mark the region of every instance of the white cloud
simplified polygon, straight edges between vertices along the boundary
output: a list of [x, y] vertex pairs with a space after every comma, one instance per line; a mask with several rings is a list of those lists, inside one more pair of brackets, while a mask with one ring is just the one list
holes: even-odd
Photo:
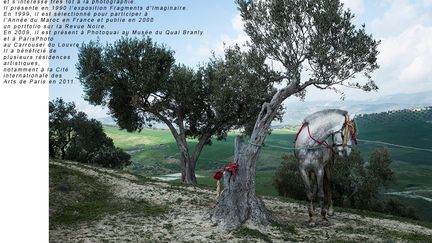
[[419, 56], [414, 59], [406, 68], [402, 70], [400, 77], [400, 80], [407, 81], [417, 81], [426, 78], [432, 74], [432, 70], [430, 69], [430, 65], [432, 60], [430, 57], [431, 60], [425, 60], [425, 57], [421, 56]]
[[243, 21], [240, 15], [240, 13], [239, 13], [233, 17], [231, 21], [231, 23], [232, 27], [235, 32], [235, 34], [233, 35], [229, 35], [225, 34], [221, 35], [220, 39], [221, 41], [215, 51], [218, 53], [222, 54], [224, 49], [224, 44], [227, 46], [232, 46], [236, 44], [238, 44], [241, 48], [245, 44], [250, 40], [249, 36], [243, 31], [244, 26]]
[[421, 4], [422, 2], [423, 6], [427, 7], [430, 6], [428, 7], [432, 6], [432, 0], [421, 0]]
[[364, 11], [364, 5], [363, 0], [342, 0], [341, 2], [343, 3], [345, 7], [351, 9], [351, 10], [355, 15], [359, 15], [363, 13]]
[[398, 34], [402, 32], [411, 26], [418, 24], [425, 24], [429, 23], [432, 19], [432, 15], [430, 13], [432, 4], [430, 0], [426, 1], [420, 1], [398, 0], [393, 0], [391, 1], [386, 1], [389, 5], [389, 9], [384, 14], [381, 18], [378, 18], [371, 22], [371, 27], [374, 33], [377, 33], [381, 36], [389, 36]]
[[384, 38], [380, 47], [380, 53], [378, 57], [378, 62], [381, 67], [379, 71], [382, 83], [379, 87], [387, 93], [406, 92], [418, 92], [426, 90], [432, 90], [432, 27], [427, 27], [420, 25], [415, 25], [408, 28], [398, 35], [390, 37]]
[[212, 47], [213, 45], [209, 42], [207, 42], [197, 47], [197, 46], [190, 45], [186, 46], [186, 51], [188, 54], [186, 58], [185, 63], [189, 65], [194, 66], [207, 61], [211, 56], [212, 51]]
[[243, 32], [244, 25], [240, 13], [238, 14], [233, 18], [231, 22], [232, 24], [233, 29], [238, 32]]
[[[373, 73], [373, 77], [379, 87], [378, 92], [374, 92], [366, 93], [358, 90], [346, 88], [340, 88], [344, 92], [348, 100], [369, 100], [381, 97], [385, 95], [390, 95], [400, 93], [414, 93], [432, 90], [432, 28], [418, 24], [406, 28], [405, 30], [399, 33], [382, 39], [379, 48], [378, 63], [381, 67]], [[306, 100], [337, 100], [340, 96], [334, 92], [317, 90], [313, 88], [309, 88]], [[362, 81], [361, 75], [356, 75], [359, 77], [355, 80]]]
[[414, 58], [419, 55], [427, 54], [428, 50], [430, 47], [430, 34], [431, 29], [420, 25], [416, 25], [407, 29], [398, 35], [390, 36], [392, 37], [383, 38], [380, 46], [379, 47], [380, 52], [378, 61], [381, 66], [400, 65], [402, 64], [405, 65], [407, 61]]

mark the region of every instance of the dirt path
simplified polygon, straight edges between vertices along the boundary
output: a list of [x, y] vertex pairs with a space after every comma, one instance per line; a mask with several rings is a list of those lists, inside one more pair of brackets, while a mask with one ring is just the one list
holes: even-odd
[[124, 213], [106, 216], [99, 220], [91, 222], [81, 223], [72, 227], [62, 227], [50, 230], [50, 242], [59, 242], [161, 242], [245, 242], [270, 240], [274, 242], [299, 241], [365, 241], [382, 242], [387, 240], [406, 241], [413, 239], [429, 237], [432, 239], [432, 229], [412, 224], [386, 219], [379, 219], [338, 212], [331, 218], [329, 224], [318, 219], [316, 227], [310, 227], [307, 223], [307, 210], [302, 204], [286, 202], [271, 198], [266, 198], [265, 203], [280, 223], [259, 229], [247, 223], [246, 227], [254, 232], [261, 231], [260, 235], [251, 235], [249, 231], [229, 231], [208, 221], [207, 213], [213, 202], [213, 192], [208, 190], [190, 187], [178, 187], [162, 182], [142, 182], [133, 175], [121, 173], [112, 170], [92, 167], [70, 162], [49, 162], [79, 171], [87, 175], [95, 176], [102, 182], [112, 187], [116, 196], [122, 198], [144, 199], [155, 204], [168, 205], [170, 210], [163, 215], [139, 217]]

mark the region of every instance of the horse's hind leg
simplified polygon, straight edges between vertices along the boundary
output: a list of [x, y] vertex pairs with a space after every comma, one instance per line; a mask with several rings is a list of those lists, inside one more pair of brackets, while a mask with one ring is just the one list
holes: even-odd
[[326, 198], [325, 203], [327, 207], [327, 214], [331, 216], [335, 215], [334, 214], [333, 206], [332, 201], [332, 193], [331, 174], [331, 169], [330, 165], [326, 165], [324, 169], [325, 170], [324, 181], [324, 186], [325, 200]]
[[327, 220], [326, 215], [326, 209], [324, 201], [324, 188], [323, 184], [324, 174], [324, 169], [323, 167], [316, 169], [316, 175], [318, 187], [318, 196], [320, 204], [321, 210], [321, 215], [324, 220]]
[[309, 222], [310, 224], [314, 224], [313, 219], [313, 195], [311, 186], [308, 174], [307, 173], [304, 169], [300, 168], [300, 170], [299, 168], [300, 174], [304, 183], [306, 194], [308, 199], [310, 203], [308, 207], [309, 218]]
[[[314, 172], [310, 172], [309, 174], [309, 178], [311, 186], [312, 196], [312, 200], [310, 201], [314, 201], [317, 194], [317, 189], [316, 176]], [[313, 209], [314, 212], [315, 210], [315, 206], [312, 202], [312, 205], [311, 205]]]

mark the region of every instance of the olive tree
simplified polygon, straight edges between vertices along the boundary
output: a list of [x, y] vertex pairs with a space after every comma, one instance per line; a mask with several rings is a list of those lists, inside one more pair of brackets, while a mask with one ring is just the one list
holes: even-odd
[[[304, 96], [306, 89], [311, 86], [321, 89], [335, 89], [336, 85], [348, 86], [366, 91], [376, 90], [377, 86], [371, 78], [371, 73], [379, 67], [376, 62], [378, 53], [377, 48], [379, 42], [373, 39], [371, 35], [367, 34], [364, 27], [356, 28], [352, 22], [353, 15], [349, 10], [345, 10], [339, 0], [275, 0], [265, 1], [237, 0], [238, 7], [245, 25], [245, 31], [251, 39], [250, 48], [255, 49], [265, 54], [267, 59], [280, 63], [283, 68], [278, 77], [273, 77], [271, 81], [280, 83], [279, 88], [272, 98], [262, 103], [261, 110], [257, 117], [248, 144], [241, 136], [237, 137], [235, 144], [235, 160], [239, 165], [239, 171], [235, 177], [225, 172], [224, 189], [216, 206], [210, 213], [211, 220], [230, 228], [238, 227], [249, 219], [256, 224], [267, 224], [270, 220], [270, 216], [263, 202], [257, 196], [255, 192], [255, 184], [256, 162], [271, 124], [274, 119], [284, 100], [293, 95]], [[358, 74], [363, 74], [365, 80], [358, 82], [351, 81]]]
[[[274, 76], [272, 71], [265, 63], [266, 57], [258, 50], [250, 50], [243, 53], [238, 46], [227, 48], [223, 57], [212, 57], [208, 62], [194, 69], [175, 63], [173, 52], [164, 46], [154, 43], [149, 39], [130, 39], [124, 38], [112, 44], [102, 45], [96, 42], [91, 42], [80, 49], [77, 67], [80, 81], [84, 87], [85, 99], [95, 105], [106, 105], [119, 127], [128, 131], [136, 131], [155, 122], [162, 122], [168, 127], [174, 138], [179, 151], [182, 171], [182, 182], [189, 184], [196, 183], [195, 169], [197, 161], [204, 146], [211, 143], [213, 137], [220, 139], [225, 138], [229, 130], [242, 127], [249, 131], [260, 109], [261, 104], [276, 92], [267, 78]], [[193, 138], [197, 141], [193, 149], [187, 138]]]

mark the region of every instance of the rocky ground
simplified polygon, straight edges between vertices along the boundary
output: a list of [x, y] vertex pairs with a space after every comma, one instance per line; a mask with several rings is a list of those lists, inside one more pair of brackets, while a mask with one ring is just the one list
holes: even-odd
[[[207, 213], [214, 203], [214, 192], [206, 189], [176, 185], [163, 182], [144, 180], [133, 175], [113, 170], [89, 166], [71, 162], [50, 161], [50, 164], [74, 170], [95, 178], [100, 182], [110, 187], [117, 198], [137, 201], [144, 200], [152, 205], [166, 207], [164, 212], [157, 215], [138, 215], [126, 210], [107, 214], [94, 220], [87, 220], [74, 224], [63, 224], [50, 225], [50, 242], [194, 242], [286, 242], [292, 241], [309, 242], [362, 241], [373, 242], [396, 241], [405, 242], [409, 241], [432, 242], [432, 229], [424, 226], [392, 219], [377, 218], [336, 211], [328, 223], [317, 218], [316, 226], [309, 226], [306, 206], [300, 203], [289, 202], [276, 198], [264, 198], [265, 203], [278, 223], [274, 223], [264, 228], [258, 228], [247, 222], [243, 228], [235, 230], [227, 230], [209, 221]], [[55, 210], [50, 210], [50, 219]]]

